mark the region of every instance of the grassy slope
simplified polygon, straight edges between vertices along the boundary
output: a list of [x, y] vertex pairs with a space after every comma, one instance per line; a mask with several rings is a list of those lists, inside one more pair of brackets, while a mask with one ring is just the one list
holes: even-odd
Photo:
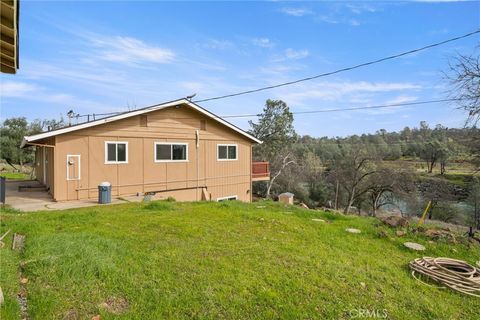
[[[426, 239], [412, 237], [398, 238], [388, 229], [389, 238], [379, 238], [378, 231], [383, 228], [375, 219], [337, 216], [267, 203], [265, 208], [235, 202], [223, 203], [179, 203], [155, 202], [147, 205], [130, 204], [62, 211], [21, 214], [3, 213], [1, 231], [11, 228], [28, 236], [26, 250], [20, 257], [8, 249], [1, 249], [2, 263], [0, 280], [7, 299], [6, 307], [1, 307], [2, 319], [13, 319], [16, 309], [13, 290], [18, 282], [15, 265], [24, 260], [29, 292], [29, 312], [33, 319], [60, 319], [69, 311], [75, 310], [82, 319], [101, 313], [103, 319], [205, 318], [246, 319], [284, 318], [289, 319], [315, 318], [334, 319], [349, 318], [349, 310], [361, 308], [373, 310], [386, 309], [390, 319], [474, 319], [478, 314], [480, 300], [447, 290], [432, 289], [412, 279], [406, 264], [419, 255], [402, 247], [402, 243], [407, 239], [426, 244]], [[480, 247], [471, 248], [461, 245], [427, 244], [426, 256], [445, 256], [463, 259], [472, 263], [480, 258]], [[128, 311], [120, 315], [112, 315], [97, 306], [111, 296], [124, 297], [130, 302]], [[349, 234], [344, 231], [348, 226], [362, 229], [362, 234]], [[331, 220], [331, 224], [311, 221], [315, 217]]]

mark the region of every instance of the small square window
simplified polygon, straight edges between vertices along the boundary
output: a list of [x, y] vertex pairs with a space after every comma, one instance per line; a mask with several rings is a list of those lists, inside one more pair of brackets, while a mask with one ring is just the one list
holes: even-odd
[[228, 158], [231, 159], [236, 159], [236, 146], [228, 146]]
[[174, 145], [176, 144], [172, 145], [172, 160], [186, 160], [186, 145]]
[[221, 159], [225, 159], [229, 158], [227, 156], [227, 146], [219, 146], [218, 149], [218, 158]]
[[105, 163], [109, 164], [120, 163], [128, 163], [128, 143], [126, 142], [105, 142]]
[[157, 144], [156, 147], [157, 151], [157, 155], [156, 160], [171, 160], [171, 146], [166, 144]]
[[217, 160], [237, 160], [237, 145], [232, 144], [230, 145], [224, 144], [222, 145], [217, 145]]
[[120, 162], [125, 162], [126, 160], [126, 144], [117, 144], [117, 161]]
[[107, 144], [107, 148], [108, 152], [107, 161], [116, 161], [116, 144], [112, 143], [108, 143], [110, 144]]

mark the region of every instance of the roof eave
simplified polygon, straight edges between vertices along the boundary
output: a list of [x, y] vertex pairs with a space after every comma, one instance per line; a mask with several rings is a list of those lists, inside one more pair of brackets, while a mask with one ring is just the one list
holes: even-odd
[[203, 114], [217, 121], [247, 138], [256, 143], [262, 144], [262, 141], [218, 116], [198, 105], [184, 98], [183, 99], [175, 100], [167, 103], [155, 105], [147, 108], [122, 114], [115, 116], [81, 124], [77, 126], [63, 128], [53, 131], [49, 131], [30, 136], [25, 136], [21, 145], [22, 149], [29, 142], [31, 142], [50, 137], [95, 126], [112, 122], [154, 111], [181, 104], [186, 104]]

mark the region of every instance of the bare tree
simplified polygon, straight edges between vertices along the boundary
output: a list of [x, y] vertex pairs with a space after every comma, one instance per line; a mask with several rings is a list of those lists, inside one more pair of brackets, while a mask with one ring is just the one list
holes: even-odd
[[339, 184], [343, 189], [347, 196], [346, 204], [344, 209], [344, 213], [348, 214], [353, 204], [368, 191], [364, 184], [368, 176], [375, 173], [375, 166], [372, 160], [374, 159], [373, 153], [366, 148], [366, 146], [358, 145], [350, 145], [346, 144], [342, 146], [341, 152], [334, 163], [335, 176]]
[[389, 204], [394, 205], [395, 197], [396, 196], [404, 195], [415, 191], [415, 187], [412, 174], [406, 170], [402, 169], [392, 169], [388, 167], [380, 167], [374, 174], [370, 175], [367, 182], [368, 188], [367, 195], [368, 193], [368, 201], [371, 207], [371, 215], [376, 217], [377, 210], [384, 206]]
[[476, 125], [480, 118], [480, 56], [477, 51], [469, 55], [459, 54], [450, 61], [449, 66], [449, 70], [445, 73], [445, 77], [449, 80], [452, 87], [450, 91], [450, 96], [453, 98], [458, 99], [459, 108], [464, 110], [468, 113], [467, 124]]

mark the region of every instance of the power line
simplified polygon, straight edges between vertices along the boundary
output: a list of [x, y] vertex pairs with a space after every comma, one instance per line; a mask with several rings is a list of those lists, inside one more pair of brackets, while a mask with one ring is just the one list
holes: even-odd
[[[351, 111], [372, 109], [376, 109], [397, 107], [417, 105], [421, 105], [434, 103], [447, 102], [457, 101], [460, 99], [444, 99], [423, 101], [411, 102], [391, 104], [370, 106], [346, 108], [327, 109], [319, 110], [304, 111], [290, 112], [293, 114], [306, 114], [323, 113], [332, 112]], [[232, 115], [220, 116], [223, 118], [241, 118], [261, 116], [261, 114], [245, 114], [243, 115]]]
[[[410, 102], [391, 104], [357, 107], [345, 108], [323, 109], [319, 110], [301, 111], [296, 111], [290, 112], [293, 114], [311, 114], [320, 113], [337, 112], [352, 111], [373, 109], [377, 109], [398, 107], [430, 104], [444, 102], [450, 102], [457, 101], [460, 99], [453, 98], [448, 99], [428, 100], [424, 101]], [[262, 115], [261, 113], [257, 114], [253, 114], [231, 115], [217, 116], [220, 118], [243, 118], [258, 117]], [[112, 115], [121, 114], [126, 112], [110, 112], [112, 113], [95, 114], [91, 114], [79, 115], [74, 118], [80, 118], [93, 116]], [[178, 120], [191, 119], [197, 119], [190, 117], [183, 117], [179, 118], [174, 118]]]
[[340, 69], [333, 71], [320, 74], [292, 81], [269, 86], [239, 92], [220, 96], [197, 100], [193, 102], [197, 103], [209, 101], [222, 99], [231, 97], [253, 93], [290, 85], [315, 79], [322, 77], [328, 76], [355, 69], [371, 65], [415, 53], [435, 47], [448, 43], [472, 36], [480, 32], [480, 28], [478, 30], [459, 36], [435, 43], [418, 48], [382, 58], [375, 60]]

